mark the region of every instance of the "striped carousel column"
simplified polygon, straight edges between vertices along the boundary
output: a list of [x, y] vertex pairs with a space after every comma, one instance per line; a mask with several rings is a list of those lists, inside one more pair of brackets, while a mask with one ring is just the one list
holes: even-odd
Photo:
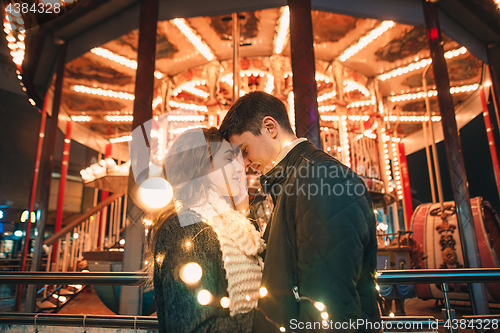
[[[423, 9], [432, 61], [435, 81], [438, 94], [438, 103], [441, 114], [445, 148], [452, 186], [458, 227], [460, 231], [460, 237], [466, 268], [481, 268], [481, 263], [471, 205], [467, 179], [463, 157], [461, 151], [461, 146], [455, 114], [454, 105], [450, 90], [450, 84], [447, 65], [445, 60], [437, 7], [435, 3], [423, 0]], [[485, 284], [473, 283], [469, 285], [470, 300], [474, 314], [488, 314], [489, 310]]]
[[[147, 128], [152, 128], [146, 124], [152, 120], [152, 105], [154, 90], [154, 79], [157, 32], [157, 25], [159, 10], [159, 0], [142, 0], [140, 7], [138, 56], [137, 60], [138, 64], [136, 72], [135, 92], [132, 131], [140, 126], [149, 148]], [[130, 222], [125, 229], [125, 237], [123, 267], [124, 272], [137, 271], [141, 269], [143, 244], [142, 236], [144, 232], [142, 221], [143, 212], [130, 199], [127, 208], [127, 217]], [[119, 313], [129, 315], [141, 315], [141, 288], [134, 286], [121, 286]], [[128, 183], [128, 195], [132, 197], [137, 189], [132, 167], [130, 168]], [[145, 155], [140, 157], [142, 161], [136, 161], [149, 165], [149, 149], [145, 149]]]

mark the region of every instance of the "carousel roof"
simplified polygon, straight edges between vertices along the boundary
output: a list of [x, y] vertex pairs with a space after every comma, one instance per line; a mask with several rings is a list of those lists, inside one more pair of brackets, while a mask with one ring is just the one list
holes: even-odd
[[[367, 122], [379, 107], [375, 102], [375, 95], [385, 102], [385, 115], [391, 131], [397, 130], [399, 136], [409, 137], [421, 128], [419, 121], [426, 111], [422, 74], [431, 63], [420, 1], [361, 1], [336, 2], [312, 0], [312, 16], [319, 103], [322, 126], [327, 126], [335, 116], [335, 106], [341, 98], [347, 105], [347, 114]], [[211, 115], [228, 109], [231, 105], [232, 73], [232, 27], [231, 12], [238, 12], [240, 24], [240, 65], [246, 90], [266, 90], [286, 100], [291, 88], [290, 47], [283, 1], [254, 1], [210, 2], [194, 0], [189, 2], [160, 1], [160, 12], [158, 26], [155, 83], [157, 89], [153, 106], [156, 114], [179, 107], [190, 107], [203, 115]], [[64, 83], [62, 106], [66, 114], [82, 121], [83, 127], [107, 139], [130, 134], [138, 40], [139, 0], [79, 0], [68, 12], [57, 19], [28, 30], [26, 40], [26, 54], [22, 67], [23, 77], [34, 84], [27, 91], [38, 104], [52, 84], [57, 51], [61, 40], [66, 41], [68, 54]], [[500, 42], [500, 14], [494, 1], [443, 0], [438, 3], [453, 97], [457, 110], [469, 101], [483, 80], [483, 61], [487, 61], [487, 46]], [[432, 73], [430, 69], [425, 77], [429, 92], [432, 115], [440, 119]], [[335, 82], [335, 72], [341, 70], [344, 82]], [[285, 25], [284, 34], [280, 33], [280, 24]]]

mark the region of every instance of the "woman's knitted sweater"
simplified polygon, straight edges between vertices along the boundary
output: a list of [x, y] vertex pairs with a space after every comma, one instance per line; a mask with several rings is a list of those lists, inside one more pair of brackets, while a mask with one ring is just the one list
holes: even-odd
[[[184, 228], [180, 225], [178, 216], [174, 215], [167, 220], [159, 232], [154, 253], [154, 286], [160, 332], [180, 333], [185, 332], [252, 332], [254, 309], [257, 305], [259, 287], [262, 274], [257, 255], [264, 247], [260, 237], [255, 238], [253, 231], [258, 234], [248, 220], [242, 221], [241, 214], [229, 209], [221, 214], [210, 212], [212, 208], [205, 205], [192, 210], [185, 210], [181, 212]], [[200, 282], [194, 286], [185, 284], [180, 277], [180, 269], [189, 262], [197, 262], [202, 267], [202, 276]], [[202, 290], [208, 290], [213, 297], [209, 305], [202, 305], [197, 301], [198, 293]], [[229, 308], [223, 308], [220, 301], [224, 296], [229, 298]], [[192, 222], [185, 225], [186, 219]]]

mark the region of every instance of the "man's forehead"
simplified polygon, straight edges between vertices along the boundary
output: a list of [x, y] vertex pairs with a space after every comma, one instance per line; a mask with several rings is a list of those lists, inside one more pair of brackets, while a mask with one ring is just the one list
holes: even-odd
[[241, 134], [234, 134], [229, 137], [229, 141], [234, 144], [238, 145], [240, 148], [245, 144], [252, 140], [252, 136], [253, 137], [255, 136], [249, 131], [247, 131]]
[[231, 143], [240, 147], [244, 144], [245, 141], [243, 137], [242, 136], [244, 133], [240, 135], [234, 134], [229, 137], [229, 140]]
[[239, 150], [239, 146], [237, 144], [223, 140], [220, 147], [220, 150], [224, 151], [224, 152], [228, 150]]

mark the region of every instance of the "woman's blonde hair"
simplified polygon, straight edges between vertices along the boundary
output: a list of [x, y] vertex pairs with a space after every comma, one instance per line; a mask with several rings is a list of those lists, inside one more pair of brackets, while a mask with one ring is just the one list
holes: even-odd
[[[213, 171], [213, 167], [212, 163], [213, 157], [220, 148], [223, 140], [222, 135], [217, 128], [213, 127], [208, 129], [197, 129], [189, 130], [177, 137], [172, 146], [171, 146], [163, 163], [163, 169], [165, 178], [169, 182], [173, 189], [175, 200], [182, 202], [182, 206], [188, 208], [201, 203], [208, 198], [208, 192], [210, 185], [205, 176]], [[174, 200], [172, 200], [161, 212], [148, 216], [152, 222], [148, 229], [146, 240], [145, 258], [147, 263], [144, 268], [148, 273], [148, 279], [146, 286], [151, 288], [154, 268], [154, 260], [153, 260], [158, 233], [166, 222], [171, 220], [170, 218], [177, 213]], [[200, 132], [202, 132], [206, 145], [200, 145]]]

